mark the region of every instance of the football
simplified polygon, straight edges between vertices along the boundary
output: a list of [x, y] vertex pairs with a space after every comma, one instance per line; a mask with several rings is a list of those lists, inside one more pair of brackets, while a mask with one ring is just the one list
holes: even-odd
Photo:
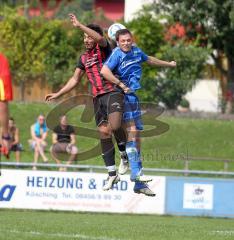
[[115, 35], [118, 30], [122, 29], [126, 29], [127, 28], [123, 25], [119, 23], [115, 23], [111, 25], [108, 29], [108, 37], [114, 41], [116, 41]]

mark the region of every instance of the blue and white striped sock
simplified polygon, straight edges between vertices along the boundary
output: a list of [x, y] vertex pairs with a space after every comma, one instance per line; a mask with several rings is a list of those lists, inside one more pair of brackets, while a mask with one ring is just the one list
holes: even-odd
[[131, 142], [127, 142], [126, 147], [126, 152], [128, 156], [129, 164], [130, 162], [131, 174], [131, 180], [135, 180], [137, 176], [139, 176], [141, 172], [141, 158], [140, 160], [139, 155], [137, 149], [137, 143], [134, 141], [129, 141]]

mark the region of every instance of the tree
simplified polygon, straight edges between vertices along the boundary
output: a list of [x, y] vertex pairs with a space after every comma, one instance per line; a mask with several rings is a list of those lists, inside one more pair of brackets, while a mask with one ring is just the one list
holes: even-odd
[[[155, 3], [150, 6], [151, 11], [152, 9], [157, 13], [165, 12], [163, 14], [168, 14], [172, 17], [175, 22], [178, 21], [186, 26], [187, 36], [190, 39], [195, 39], [200, 35], [200, 44], [205, 47], [210, 44], [212, 49], [216, 50], [216, 53], [213, 52], [211, 55], [215, 62], [216, 66], [227, 79], [229, 84], [233, 85], [234, 83], [234, 11], [234, 0], [187, 0], [162, 0], [158, 3]], [[223, 53], [227, 57], [228, 65], [227, 69], [222, 65], [220, 61], [220, 57]]]
[[0, 49], [9, 59], [11, 67], [13, 73], [14, 81], [20, 85], [21, 89], [21, 97], [23, 101], [25, 99], [23, 94], [26, 82], [28, 85], [35, 77], [39, 75], [44, 71], [44, 67], [43, 60], [45, 57], [45, 53], [43, 50], [47, 47], [49, 39], [45, 39], [45, 36], [48, 34], [45, 30], [40, 28], [41, 22], [38, 18], [31, 21], [29, 21], [25, 18], [21, 16], [16, 15], [13, 11], [8, 11], [8, 17], [5, 17], [0, 23], [1, 40], [0, 41]]
[[125, 25], [133, 32], [137, 44], [146, 54], [169, 61], [173, 60], [177, 60], [177, 67], [173, 69], [169, 68], [154, 68], [145, 64], [143, 67], [142, 81], [141, 79], [142, 88], [139, 92], [141, 100], [146, 101], [162, 102], [169, 108], [174, 108], [178, 105], [182, 98], [194, 85], [197, 79], [201, 77], [202, 69], [206, 61], [208, 54], [207, 50], [197, 46], [195, 41], [191, 46], [186, 42], [181, 41], [176, 43], [171, 44], [165, 41], [165, 36], [167, 32], [166, 26], [159, 22], [160, 18], [151, 12], [152, 8], [148, 9], [144, 7], [136, 16], [137, 17]]
[[77, 52], [81, 51], [83, 35], [71, 27], [69, 28], [65, 22], [60, 20], [47, 21], [41, 18], [34, 18], [29, 20], [22, 16], [20, 16], [10, 9], [4, 9], [3, 19], [0, 23], [0, 30], [1, 34], [0, 45], [0, 50], [8, 57], [13, 75], [13, 79], [15, 83], [20, 85], [21, 91], [21, 100], [24, 100], [24, 94], [25, 86], [29, 85], [39, 77], [41, 78], [45, 78], [50, 85], [56, 87], [66, 80], [69, 74], [73, 71], [77, 58]]
[[63, 22], [55, 20], [57, 21], [50, 21], [47, 27], [47, 31], [49, 32], [49, 36], [50, 41], [49, 46], [46, 50], [46, 56], [44, 60], [45, 68], [45, 75], [48, 83], [54, 88], [56, 88], [63, 83], [70, 77], [74, 70], [77, 60], [77, 56], [82, 50], [83, 34], [79, 31], [77, 29], [71, 28], [70, 23], [69, 25]]
[[60, 5], [58, 10], [55, 15], [54, 18], [61, 19], [67, 19], [69, 13], [72, 13], [76, 15], [82, 23], [90, 22], [94, 19], [94, 15], [92, 11], [93, 3], [95, 1], [91, 0], [83, 0], [65, 1], [63, 0]]
[[[0, 6], [10, 6], [15, 7], [17, 3], [16, 2], [18, 1], [14, 0], [0, 0]], [[22, 5], [22, 2], [21, 3]]]
[[165, 51], [162, 56], [163, 59], [175, 59], [177, 63], [177, 67], [172, 69], [165, 68], [161, 68], [155, 80], [155, 96], [158, 96], [158, 101], [163, 102], [168, 108], [173, 109], [180, 103], [183, 97], [195, 84], [197, 79], [202, 78], [202, 71], [205, 63], [209, 54], [209, 50], [191, 44], [187, 45], [183, 42], [179, 42], [174, 46], [168, 45], [164, 46]]

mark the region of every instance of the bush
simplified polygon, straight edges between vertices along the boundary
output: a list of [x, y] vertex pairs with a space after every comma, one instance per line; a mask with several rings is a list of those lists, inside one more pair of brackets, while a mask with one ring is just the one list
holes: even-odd
[[181, 107], [185, 108], [189, 108], [190, 105], [188, 100], [184, 98], [183, 97], [179, 104]]
[[24, 88], [37, 78], [46, 78], [47, 82], [53, 87], [56, 87], [65, 81], [71, 75], [75, 68], [76, 62], [78, 58], [77, 55], [82, 51], [83, 41], [83, 34], [79, 31], [63, 20], [52, 20], [48, 21], [42, 18], [34, 18], [30, 20], [22, 16], [19, 16], [17, 12], [10, 9], [5, 8], [1, 14], [3, 19], [0, 23], [0, 30], [1, 34], [0, 45], [0, 51], [2, 52], [8, 57], [12, 71], [13, 77], [13, 81], [21, 87], [21, 100], [24, 100]]
[[198, 47], [194, 45], [185, 45], [182, 43], [180, 43], [175, 46], [165, 46], [165, 50], [162, 59], [169, 61], [174, 60], [178, 63], [176, 68], [164, 68], [160, 69], [159, 73], [156, 78], [155, 94], [158, 98], [158, 100], [166, 104], [168, 108], [173, 109], [179, 104], [183, 97], [188, 91], [192, 89], [198, 79], [202, 77], [202, 71], [208, 57], [209, 51], [201, 47]]

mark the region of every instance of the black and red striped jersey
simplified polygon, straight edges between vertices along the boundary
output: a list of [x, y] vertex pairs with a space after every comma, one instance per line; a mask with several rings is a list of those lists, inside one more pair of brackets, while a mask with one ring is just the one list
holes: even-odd
[[90, 82], [91, 82], [92, 88], [92, 93], [94, 97], [98, 95], [113, 91], [115, 90], [114, 85], [115, 84], [113, 84], [107, 80], [106, 80], [101, 76], [100, 72], [104, 62], [108, 58], [111, 53], [111, 48], [109, 44], [109, 42], [106, 47], [101, 47], [97, 44], [94, 49], [90, 51], [86, 51], [85, 53], [81, 55], [77, 65], [77, 68], [81, 68], [80, 69], [85, 71]]

